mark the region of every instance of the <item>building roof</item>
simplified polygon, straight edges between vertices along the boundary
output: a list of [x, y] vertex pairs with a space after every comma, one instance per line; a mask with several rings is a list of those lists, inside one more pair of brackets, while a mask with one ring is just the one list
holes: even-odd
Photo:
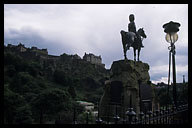
[[93, 106], [94, 104], [90, 102], [82, 101], [76, 101], [82, 105], [89, 106]]

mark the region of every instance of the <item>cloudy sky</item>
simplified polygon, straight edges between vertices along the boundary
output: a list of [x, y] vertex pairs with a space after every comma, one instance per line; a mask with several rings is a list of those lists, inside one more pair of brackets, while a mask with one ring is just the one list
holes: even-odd
[[[175, 4], [177, 5], [169, 4], [168, 5], [162, 4], [135, 4], [137, 5], [129, 4], [65, 4], [61, 5], [55, 4], [26, 5], [12, 4], [4, 5], [4, 44], [7, 45], [8, 43], [17, 44], [21, 41], [27, 47], [35, 46], [39, 48], [47, 48], [50, 55], [60, 55], [64, 53], [71, 54], [77, 54], [83, 58], [84, 53], [92, 53], [96, 55], [101, 55], [102, 61], [108, 70], [110, 68], [113, 61], [124, 59], [120, 31], [123, 30], [127, 31], [128, 17], [131, 13], [135, 15], [135, 21], [137, 29], [143, 27], [147, 36], [147, 38], [143, 40], [144, 47], [141, 51], [140, 60], [150, 65], [149, 74], [150, 72], [151, 81], [155, 83], [159, 82], [163, 82], [167, 83], [168, 69], [168, 48], [169, 44], [165, 40], [165, 34], [162, 25], [170, 21], [179, 22], [181, 25], [178, 34], [179, 38], [176, 44], [176, 66], [177, 82], [182, 82], [182, 76], [185, 75], [185, 80], [188, 81], [188, 4]], [[133, 51], [132, 48], [127, 53], [128, 59], [133, 59]]]

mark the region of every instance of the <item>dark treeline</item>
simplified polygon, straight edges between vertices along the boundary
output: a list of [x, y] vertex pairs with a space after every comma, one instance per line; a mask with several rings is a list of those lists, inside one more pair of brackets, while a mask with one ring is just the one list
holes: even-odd
[[[49, 64], [49, 68], [35, 59], [29, 59], [23, 56], [19, 53], [13, 51], [9, 49], [5, 46], [4, 49], [4, 124], [21, 124], [25, 123], [29, 124], [34, 123], [42, 123], [53, 122], [58, 119], [62, 118], [64, 121], [64, 123], [72, 123], [73, 119], [73, 109], [76, 105], [78, 116], [84, 118], [84, 108], [75, 101], [79, 100], [83, 100], [95, 103], [98, 102], [103, 93], [103, 82], [105, 78], [104, 76], [97, 80], [97, 77], [92, 77], [91, 76], [95, 76], [95, 67], [91, 64], [87, 65], [87, 69], [86, 74], [91, 74], [90, 77], [84, 76], [86, 77], [82, 77], [85, 72], [79, 71], [79, 74], [74, 77], [71, 72], [64, 69], [59, 68], [55, 68], [51, 73], [49, 69], [54, 69]], [[81, 64], [78, 65], [77, 62], [73, 62], [77, 65], [77, 67], [81, 68]], [[72, 67], [75, 73], [74, 67]]]

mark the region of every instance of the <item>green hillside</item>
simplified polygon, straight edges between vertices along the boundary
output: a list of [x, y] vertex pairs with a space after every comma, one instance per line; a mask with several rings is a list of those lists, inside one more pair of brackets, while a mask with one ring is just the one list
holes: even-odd
[[[58, 118], [61, 113], [68, 115], [72, 115], [73, 111], [73, 107], [79, 105], [74, 101], [81, 100], [97, 103], [100, 99], [104, 91], [104, 82], [109, 76], [109, 71], [104, 68], [81, 59], [75, 59], [70, 55], [64, 54], [55, 58], [50, 55], [41, 55], [33, 54], [29, 52], [19, 52], [13, 48], [10, 48], [4, 45], [4, 123], [43, 123], [50, 120], [54, 120]], [[80, 114], [83, 111], [79, 111]], [[69, 116], [70, 120], [71, 122], [71, 117]]]

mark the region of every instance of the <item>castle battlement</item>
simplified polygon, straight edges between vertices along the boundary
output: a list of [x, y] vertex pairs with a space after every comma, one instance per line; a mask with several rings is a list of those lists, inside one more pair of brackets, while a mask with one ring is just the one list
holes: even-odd
[[11, 49], [11, 50], [16, 52], [23, 53], [27, 56], [34, 57], [32, 56], [39, 57], [43, 60], [47, 60], [51, 61], [51, 60], [55, 61], [59, 61], [63, 59], [82, 60], [89, 62], [92, 64], [98, 65], [104, 68], [105, 68], [105, 64], [102, 64], [102, 60], [101, 56], [97, 56], [91, 53], [87, 54], [86, 53], [85, 51], [85, 56], [84, 54], [83, 59], [78, 55], [77, 54], [73, 55], [69, 55], [65, 54], [65, 53], [59, 56], [48, 55], [48, 53], [47, 49], [38, 49], [38, 48], [33, 46], [30, 48], [26, 48], [24, 44], [18, 43], [20, 44], [16, 45], [8, 44], [7, 47]]
[[18, 52], [26, 52], [27, 50], [27, 49], [24, 44], [19, 43], [16, 47], [16, 45], [8, 44], [7, 47], [13, 49]]
[[37, 55], [44, 54], [44, 55], [48, 55], [48, 53], [47, 49], [39, 49], [36, 47], [31, 47], [31, 49], [29, 49], [33, 52], [36, 52]]
[[38, 48], [33, 46], [30, 48], [26, 48], [24, 44], [18, 43], [20, 44], [16, 45], [8, 44], [7, 47], [13, 49], [14, 51], [21, 52], [31, 52], [35, 53], [36, 56], [41, 55], [48, 55], [48, 53], [47, 49], [38, 49]]

